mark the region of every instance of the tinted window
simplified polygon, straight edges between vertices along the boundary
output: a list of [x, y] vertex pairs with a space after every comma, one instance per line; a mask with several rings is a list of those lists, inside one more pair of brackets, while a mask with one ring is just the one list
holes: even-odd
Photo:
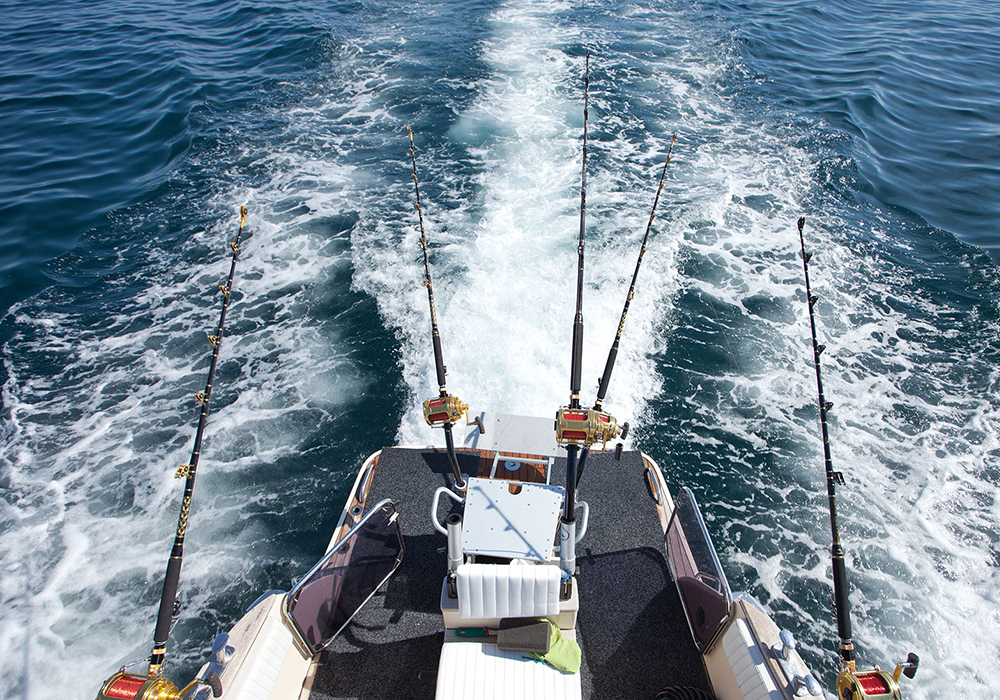
[[395, 508], [391, 502], [383, 502], [328, 553], [296, 586], [289, 595], [288, 611], [298, 630], [314, 653], [329, 643], [335, 637], [397, 567], [402, 555], [402, 537], [396, 519]]
[[674, 511], [665, 537], [668, 558], [693, 636], [699, 649], [704, 649], [729, 612], [730, 604], [729, 588], [692, 493], [684, 487], [676, 500]]

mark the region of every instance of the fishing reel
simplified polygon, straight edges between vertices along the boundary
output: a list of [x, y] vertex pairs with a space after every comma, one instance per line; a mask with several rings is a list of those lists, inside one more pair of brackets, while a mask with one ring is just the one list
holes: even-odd
[[[95, 700], [199, 700], [210, 696], [218, 698], [222, 693], [222, 686], [218, 674], [211, 672], [204, 678], [196, 679], [180, 690], [169, 679], [158, 675], [143, 675], [126, 673], [124, 667], [104, 683]], [[199, 686], [204, 686], [196, 692], [192, 692]]]
[[105, 682], [98, 694], [97, 700], [179, 700], [190, 689], [186, 688], [183, 693], [167, 678], [160, 676], [151, 676], [131, 674], [121, 670]]
[[458, 422], [465, 415], [467, 424], [472, 425], [468, 420], [468, 405], [464, 403], [456, 396], [448, 395], [428, 400], [423, 403], [423, 411], [425, 420], [429, 426], [435, 427]]
[[898, 682], [901, 674], [911, 679], [914, 677], [919, 664], [919, 657], [912, 652], [907, 656], [907, 661], [897, 664], [892, 675], [876, 667], [872, 670], [858, 672], [849, 668], [844, 668], [838, 676], [837, 683], [837, 695], [842, 700], [901, 700], [901, 693]]
[[609, 441], [620, 435], [624, 438], [627, 431], [627, 422], [624, 427], [619, 427], [616, 419], [607, 413], [593, 409], [577, 409], [565, 407], [557, 410], [555, 425], [557, 443], [561, 445], [575, 445], [588, 447], [602, 441], [604, 448]]

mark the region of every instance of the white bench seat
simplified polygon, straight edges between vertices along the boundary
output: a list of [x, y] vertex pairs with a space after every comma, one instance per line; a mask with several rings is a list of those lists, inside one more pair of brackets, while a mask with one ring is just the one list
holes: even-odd
[[437, 675], [435, 700], [509, 700], [515, 698], [522, 700], [581, 700], [580, 673], [564, 673], [522, 652], [499, 651], [495, 644], [470, 641], [447, 641], [443, 644]]

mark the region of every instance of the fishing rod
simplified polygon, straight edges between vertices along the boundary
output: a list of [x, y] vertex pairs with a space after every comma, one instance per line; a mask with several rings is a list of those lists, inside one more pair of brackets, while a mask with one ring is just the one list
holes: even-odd
[[[606, 395], [617, 356], [628, 311], [635, 292], [635, 286], [647, 246], [648, 239], [651, 232], [664, 182], [667, 169], [672, 157], [672, 150], [676, 140], [676, 133], [673, 133], [666, 160], [662, 169], [651, 212], [647, 224], [630, 285], [623, 308], [616, 334], [610, 349], [603, 374], [599, 383], [596, 400], [592, 410], [598, 414], [599, 426], [605, 426], [601, 436], [605, 443], [614, 437], [617, 423], [613, 417], [602, 411], [603, 401]], [[588, 442], [583, 448], [578, 465], [576, 480], [577, 486], [582, 477], [591, 446]], [[629, 425], [626, 421], [619, 430], [623, 440], [628, 434]], [[621, 444], [616, 449], [616, 459], [621, 455]]]
[[[589, 112], [589, 70], [590, 54], [588, 50], [585, 57], [584, 112], [584, 122], [582, 152], [581, 199], [580, 210], [580, 221], [578, 247], [578, 269], [576, 295], [576, 308], [573, 329], [571, 365], [571, 387], [569, 408], [580, 409], [580, 399], [582, 368], [583, 336], [584, 334], [583, 309], [584, 257], [585, 244], [584, 240], [586, 224], [586, 185], [587, 143]], [[570, 450], [573, 455], [575, 450]]]
[[651, 212], [644, 235], [628, 293], [622, 311], [616, 335], [612, 344], [600, 382], [593, 410], [601, 410], [617, 355], [623, 330], [630, 304], [634, 296], [636, 282], [647, 246], [648, 239], [653, 225], [668, 166], [671, 161], [673, 149], [677, 136], [674, 132], [669, 146], [667, 156], [661, 172]]
[[827, 414], [834, 404], [826, 401], [823, 388], [820, 357], [827, 346], [818, 343], [814, 310], [818, 297], [811, 293], [809, 267], [812, 254], [805, 251], [803, 230], [806, 218], [800, 217], [797, 223], [803, 267], [818, 395], [818, 402], [827, 486], [828, 504], [832, 535], [831, 553], [834, 590], [834, 602], [837, 619], [841, 665], [837, 681], [837, 696], [846, 700], [864, 700], [870, 698], [902, 698], [898, 683], [901, 672], [912, 679], [920, 662], [918, 656], [911, 652], [905, 662], [897, 664], [892, 675], [875, 666], [873, 671], [857, 672], [851, 629], [849, 595], [844, 550], [840, 540], [835, 486], [845, 484], [843, 473], [833, 470], [827, 418]]
[[148, 670], [145, 676], [125, 673], [125, 665], [103, 685], [97, 699], [122, 698], [140, 700], [175, 700], [185, 695], [196, 684], [203, 681], [192, 681], [182, 692], [161, 674], [173, 620], [179, 609], [177, 594], [191, 504], [204, 433], [207, 425], [212, 391], [225, 324], [247, 211], [246, 206], [241, 206], [239, 229], [234, 241], [230, 242], [231, 265], [227, 282], [218, 286], [222, 296], [221, 313], [215, 334], [208, 337], [212, 352], [205, 390], [194, 394], [200, 406], [200, 414], [190, 461], [176, 469], [175, 478], [186, 478], [175, 537], [167, 565], [154, 635], [153, 647], [148, 660]]
[[580, 400], [584, 327], [583, 320], [583, 300], [586, 205], [587, 142], [589, 119], [589, 75], [590, 55], [589, 50], [586, 55], [584, 79], [584, 120], [582, 154], [580, 224], [578, 244], [578, 268], [576, 294], [576, 307], [573, 327], [570, 392], [569, 405], [557, 410], [555, 425], [557, 443], [567, 448], [566, 484], [563, 511], [560, 521], [560, 568], [568, 577], [576, 574], [575, 544], [576, 536], [576, 525], [575, 516], [578, 475], [591, 445], [599, 439], [607, 440], [612, 439], [621, 432], [615, 420], [606, 414], [582, 408]]
[[[412, 130], [407, 127], [410, 144], [409, 152], [412, 164], [412, 178], [415, 186], [416, 200], [415, 208], [418, 214], [425, 275], [422, 283], [427, 289], [430, 310], [432, 333], [432, 340], [439, 394], [438, 398], [425, 400], [423, 407], [425, 421], [432, 427], [440, 426], [444, 429], [448, 459], [456, 487], [461, 490], [465, 490], [466, 484], [457, 461], [452, 430], [453, 424], [464, 415], [468, 424], [468, 406], [457, 397], [449, 394], [446, 387], [446, 367], [444, 363], [442, 346], [437, 321], [422, 210], [422, 205], [417, 174], [414, 144]], [[483, 426], [477, 417], [476, 422], [482, 432]]]
[[566, 486], [563, 511], [560, 521], [560, 567], [567, 576], [575, 575], [576, 564], [575, 551], [576, 527], [574, 512], [576, 508], [575, 498], [577, 463], [581, 444], [585, 444], [589, 433], [579, 427], [587, 422], [587, 413], [581, 410], [580, 397], [582, 372], [583, 318], [584, 241], [586, 210], [586, 182], [587, 136], [589, 113], [589, 70], [590, 54], [588, 50], [585, 61], [584, 90], [584, 121], [582, 155], [580, 222], [578, 246], [578, 269], [576, 295], [576, 307], [573, 328], [571, 366], [570, 398], [569, 405], [558, 410], [556, 416], [556, 441], [567, 448]]

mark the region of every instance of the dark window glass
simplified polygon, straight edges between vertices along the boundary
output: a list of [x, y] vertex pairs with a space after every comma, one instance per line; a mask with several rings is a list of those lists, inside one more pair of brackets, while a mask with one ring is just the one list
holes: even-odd
[[314, 653], [328, 644], [342, 629], [393, 572], [401, 559], [403, 546], [393, 503], [382, 503], [330, 551], [318, 565], [298, 583], [289, 596], [288, 611], [303, 638]]
[[683, 488], [675, 502], [675, 509], [665, 537], [668, 558], [693, 636], [699, 649], [704, 649], [728, 614], [730, 606], [730, 592], [713, 546], [709, 538], [700, 512], [689, 489]]

